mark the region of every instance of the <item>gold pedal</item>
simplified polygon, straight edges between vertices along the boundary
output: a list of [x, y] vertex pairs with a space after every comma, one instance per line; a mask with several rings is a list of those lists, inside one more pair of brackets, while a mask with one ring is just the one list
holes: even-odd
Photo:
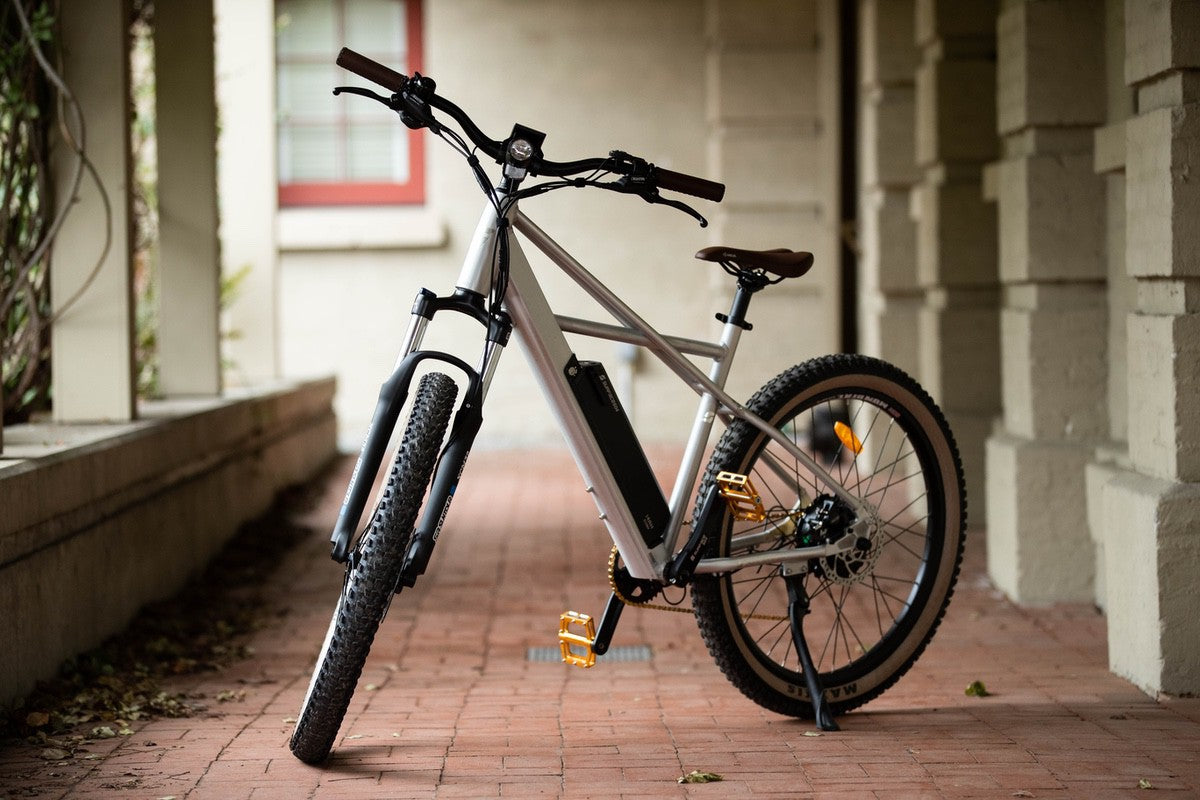
[[759, 495], [748, 476], [735, 473], [722, 471], [718, 473], [716, 480], [720, 496], [726, 501], [731, 511], [736, 519], [755, 522], [762, 522], [768, 517]]
[[560, 626], [558, 634], [563, 662], [583, 668], [589, 668], [595, 665], [596, 657], [593, 647], [596, 634], [594, 621], [591, 616], [573, 611], [567, 611], [560, 616]]

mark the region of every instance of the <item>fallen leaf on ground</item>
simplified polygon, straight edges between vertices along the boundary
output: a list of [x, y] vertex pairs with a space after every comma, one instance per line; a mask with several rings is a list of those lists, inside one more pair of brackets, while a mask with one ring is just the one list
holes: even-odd
[[36, 728], [44, 726], [48, 724], [50, 720], [49, 714], [42, 712], [32, 712], [27, 715], [25, 720], [26, 724], [33, 728]]
[[110, 726], [101, 726], [91, 729], [91, 736], [94, 738], [98, 738], [102, 739], [107, 738], [114, 738], [117, 734]]
[[968, 685], [965, 690], [965, 695], [975, 697], [986, 697], [990, 694], [983, 682], [977, 680]]
[[713, 773], [694, 770], [676, 780], [679, 784], [691, 783], [701, 783], [718, 782], [724, 780], [720, 774]]
[[1014, 792], [1010, 795], [1014, 797], [1025, 798], [1034, 798], [1035, 796], [1032, 792], [1025, 790], [1018, 790]]
[[39, 752], [38, 757], [44, 760], [53, 761], [63, 760], [69, 758], [71, 754], [67, 751], [59, 748], [46, 748]]
[[1152, 783], [1148, 780], [1143, 778], [1139, 780], [1138, 785], [1138, 789], [1153, 789], [1155, 788]]
[[815, 731], [806, 731], [801, 735], [809, 737], [818, 737], [823, 735], [822, 733]]

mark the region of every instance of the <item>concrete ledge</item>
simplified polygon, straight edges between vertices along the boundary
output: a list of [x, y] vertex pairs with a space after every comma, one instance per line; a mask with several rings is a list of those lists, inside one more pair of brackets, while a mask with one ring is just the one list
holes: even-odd
[[52, 674], [64, 658], [93, 646], [124, 626], [141, 605], [170, 595], [198, 572], [242, 523], [264, 512], [280, 488], [308, 479], [336, 453], [336, 424], [332, 409], [333, 379], [278, 386], [218, 399], [155, 402], [144, 406], [138, 422], [118, 425], [29, 425], [6, 429], [4, 460], [0, 460], [0, 657], [0, 703], [26, 693], [37, 679]]

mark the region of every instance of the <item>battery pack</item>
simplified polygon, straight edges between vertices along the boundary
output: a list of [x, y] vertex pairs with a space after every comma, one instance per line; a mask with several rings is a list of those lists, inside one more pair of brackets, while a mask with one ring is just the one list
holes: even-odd
[[578, 361], [572, 357], [566, 371], [568, 381], [622, 495], [647, 546], [654, 547], [661, 543], [670, 517], [668, 506], [643, 450], [602, 364], [595, 361]]

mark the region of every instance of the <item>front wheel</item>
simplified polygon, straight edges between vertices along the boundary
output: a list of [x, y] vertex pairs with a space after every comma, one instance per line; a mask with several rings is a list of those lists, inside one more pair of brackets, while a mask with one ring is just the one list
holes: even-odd
[[[835, 355], [809, 361], [777, 376], [754, 395], [747, 407], [786, 435], [853, 494], [873, 508], [873, 535], [855, 551], [806, 562], [801, 580], [811, 608], [802, 625], [831, 711], [836, 714], [858, 707], [882, 693], [911, 667], [932, 637], [951, 597], [962, 557], [966, 513], [961, 461], [943, 414], [915, 381], [893, 366], [865, 356]], [[756, 703], [782, 714], [811, 719], [813, 711], [788, 620], [788, 592], [780, 564], [771, 564], [725, 574], [697, 576], [693, 584], [693, 603], [703, 638], [717, 663], [731, 682]], [[748, 476], [761, 496], [767, 519], [758, 522], [738, 519], [724, 506], [704, 557], [723, 557], [808, 546], [837, 540], [852, 519], [852, 512], [807, 467], [755, 427], [738, 420], [721, 437], [700, 487], [703, 498], [721, 470]]]
[[295, 757], [307, 763], [319, 763], [327, 757], [344, 717], [376, 633], [394, 595], [403, 560], [438, 455], [457, 392], [456, 384], [446, 375], [434, 372], [422, 377], [415, 394], [412, 410], [384, 489], [368, 527], [353, 552], [342, 589], [289, 745]]

